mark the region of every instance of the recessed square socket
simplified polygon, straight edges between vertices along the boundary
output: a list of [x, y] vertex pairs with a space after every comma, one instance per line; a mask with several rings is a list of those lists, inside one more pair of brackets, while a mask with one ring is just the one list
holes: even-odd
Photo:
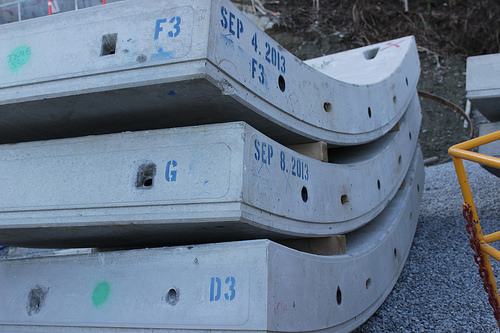
[[107, 34], [102, 36], [101, 52], [101, 56], [111, 55], [115, 54], [116, 50], [117, 37], [117, 33], [112, 33], [114, 34]]
[[139, 166], [137, 174], [136, 183], [136, 188], [138, 188], [147, 189], [152, 188], [155, 175], [156, 175], [156, 165], [153, 163], [144, 163]]

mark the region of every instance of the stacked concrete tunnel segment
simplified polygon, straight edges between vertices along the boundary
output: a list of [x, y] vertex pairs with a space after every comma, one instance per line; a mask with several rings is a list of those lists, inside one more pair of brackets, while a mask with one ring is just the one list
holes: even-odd
[[349, 332], [368, 319], [389, 294], [403, 267], [415, 232], [424, 180], [422, 156], [418, 144], [421, 116], [416, 87], [420, 71], [416, 43], [412, 36], [305, 61], [299, 60], [265, 34], [228, 0], [187, 1], [165, 0], [144, 3], [130, 0], [0, 25], [0, 119], [0, 245], [41, 248], [94, 248], [73, 253], [42, 250], [31, 256], [10, 255], [0, 260], [0, 330], [77, 332], [92, 328], [95, 332], [176, 331], [271, 332]]

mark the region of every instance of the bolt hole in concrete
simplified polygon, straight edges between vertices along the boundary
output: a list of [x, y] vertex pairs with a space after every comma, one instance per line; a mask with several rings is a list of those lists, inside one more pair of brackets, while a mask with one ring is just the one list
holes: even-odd
[[306, 187], [302, 187], [301, 194], [302, 200], [305, 202], [307, 202], [308, 198], [308, 192]]
[[340, 287], [337, 288], [336, 296], [337, 304], [340, 305], [342, 301], [342, 293], [340, 289]]
[[394, 256], [396, 259], [397, 255], [397, 249], [395, 248], [393, 250]]
[[278, 79], [278, 85], [281, 91], [284, 92], [285, 90], [285, 80], [283, 76], [281, 74]]
[[371, 278], [368, 278], [365, 283], [366, 289], [368, 289], [371, 284]]
[[397, 102], [397, 97], [395, 96], [393, 96], [393, 103], [396, 104]]
[[380, 181], [381, 180], [377, 180], [377, 186], [380, 191], [381, 186]]
[[146, 61], [147, 59], [146, 55], [142, 54], [138, 56], [137, 56], [136, 60], [137, 62], [142, 63]]
[[410, 85], [409, 84], [408, 79], [407, 77], [405, 78], [406, 86]]
[[412, 135], [410, 131], [409, 133], [409, 139], [411, 140], [412, 139]]
[[370, 119], [372, 115], [371, 111], [371, 109], [369, 106], [368, 108], [368, 115]]
[[402, 157], [400, 154], [398, 157], [398, 164], [401, 164], [402, 162]]
[[324, 111], [326, 112], [330, 112], [332, 107], [331, 104], [332, 103], [326, 102], [323, 105]]
[[341, 196], [341, 203], [342, 205], [346, 204], [349, 200], [348, 201], [348, 196], [344, 194], [344, 195]]
[[174, 288], [170, 288], [165, 297], [167, 303], [173, 306], [174, 305], [179, 301], [179, 292]]
[[112, 33], [114, 34], [110, 34], [104, 35], [102, 37], [101, 52], [101, 56], [111, 55], [115, 54], [116, 50], [117, 37], [117, 33]]

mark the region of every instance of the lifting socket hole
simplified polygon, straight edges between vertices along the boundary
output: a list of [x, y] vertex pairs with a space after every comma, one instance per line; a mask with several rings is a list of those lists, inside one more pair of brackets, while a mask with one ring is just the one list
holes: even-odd
[[405, 78], [406, 86], [410, 85], [409, 84], [408, 79], [407, 77]]
[[145, 189], [151, 188], [153, 185], [153, 180], [155, 176], [156, 172], [156, 165], [153, 163], [144, 163], [146, 164], [141, 164], [138, 169], [136, 180], [136, 188], [140, 188]]
[[36, 287], [30, 290], [28, 297], [27, 312], [29, 316], [39, 313], [44, 304], [48, 292], [48, 288], [40, 287], [42, 286], [37, 285]]
[[285, 80], [283, 76], [281, 74], [278, 79], [278, 85], [281, 91], [284, 92], [285, 90]]
[[114, 34], [107, 34], [102, 36], [101, 51], [101, 56], [111, 55], [115, 54], [116, 50], [117, 37], [117, 33], [112, 33]]
[[393, 250], [394, 257], [396, 258], [397, 256], [397, 250], [395, 247]]
[[371, 109], [372, 108], [368, 107], [368, 115], [370, 119], [372, 116]]
[[330, 112], [332, 108], [332, 107], [331, 103], [327, 102], [326, 101], [323, 105], [323, 108], [325, 112]]
[[400, 154], [398, 157], [398, 164], [401, 164], [402, 162], [402, 157]]
[[342, 293], [340, 289], [340, 287], [338, 287], [336, 293], [336, 300], [338, 305], [341, 305], [342, 299]]
[[179, 300], [179, 293], [177, 289], [171, 287], [165, 296], [165, 299], [168, 304], [172, 306], [176, 305]]
[[368, 289], [370, 287], [371, 283], [371, 278], [368, 278], [365, 283], [366, 289]]
[[410, 131], [409, 133], [409, 139], [411, 140], [412, 139], [412, 135]]
[[346, 204], [349, 200], [348, 201], [348, 196], [345, 194], [341, 196], [341, 203], [342, 205]]
[[380, 181], [381, 180], [377, 180], [377, 186], [380, 191], [381, 186]]
[[308, 198], [308, 192], [306, 187], [302, 187], [301, 194], [301, 195], [303, 202], [307, 202]]
[[397, 102], [397, 97], [395, 96], [393, 96], [393, 103], [396, 104]]

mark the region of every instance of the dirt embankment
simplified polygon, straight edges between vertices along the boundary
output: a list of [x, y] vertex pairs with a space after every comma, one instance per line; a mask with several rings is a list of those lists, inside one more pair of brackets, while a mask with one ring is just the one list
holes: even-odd
[[[265, 9], [278, 14], [277, 18], [278, 24], [272, 29], [267, 31], [270, 35], [291, 52], [301, 59], [305, 59], [350, 49], [409, 35], [414, 35], [418, 44], [421, 63], [421, 75], [418, 89], [440, 96], [465, 109], [465, 57], [500, 52], [500, 3], [496, 0], [430, 0], [408, 1], [408, 11], [405, 11], [405, 1], [387, 1], [353, 0], [327, 1], [280, 0], [264, 2]], [[423, 117], [420, 139], [425, 158], [438, 156], [440, 162], [448, 159], [447, 148], [453, 144], [466, 140], [469, 136], [469, 130], [463, 127], [463, 120], [451, 109], [434, 101], [421, 98]]]

